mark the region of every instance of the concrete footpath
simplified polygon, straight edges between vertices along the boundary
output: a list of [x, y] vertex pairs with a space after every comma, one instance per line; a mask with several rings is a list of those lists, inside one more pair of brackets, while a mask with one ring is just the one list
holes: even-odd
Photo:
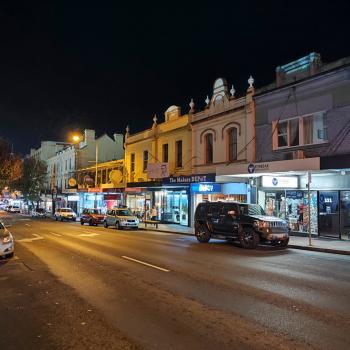
[[[342, 240], [327, 238], [312, 237], [312, 244], [310, 247], [308, 237], [290, 236], [289, 244], [288, 247], [294, 249], [308, 250], [329, 253], [346, 255], [350, 255], [350, 240]], [[194, 235], [194, 230], [195, 229], [178, 225], [164, 224], [158, 224], [158, 229], [153, 225], [147, 224], [146, 228], [144, 223], [140, 223], [140, 230], [149, 230], [169, 233], [173, 233], [192, 236]]]

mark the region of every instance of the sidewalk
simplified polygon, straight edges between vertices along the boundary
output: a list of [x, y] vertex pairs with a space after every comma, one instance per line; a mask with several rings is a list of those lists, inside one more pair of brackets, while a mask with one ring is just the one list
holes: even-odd
[[[350, 240], [339, 240], [335, 239], [325, 238], [312, 237], [312, 244], [310, 247], [308, 237], [290, 236], [289, 244], [288, 247], [294, 249], [308, 250], [329, 253], [346, 255], [350, 255]], [[139, 228], [142, 230], [147, 230], [163, 232], [169, 233], [173, 233], [194, 236], [194, 229], [189, 227], [171, 224], [159, 224], [158, 229], [153, 226], [148, 224], [146, 228], [144, 223], [140, 223]]]

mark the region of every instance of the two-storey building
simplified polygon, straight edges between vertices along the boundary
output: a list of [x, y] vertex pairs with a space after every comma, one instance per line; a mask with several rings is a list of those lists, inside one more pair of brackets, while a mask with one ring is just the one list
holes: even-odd
[[193, 113], [191, 124], [192, 134], [192, 169], [195, 174], [207, 174], [209, 179], [213, 173], [215, 183], [196, 184], [192, 186], [193, 209], [195, 209], [198, 203], [205, 200], [213, 201], [226, 200], [246, 202], [251, 202], [252, 189], [247, 178], [237, 178], [230, 176], [236, 173], [236, 167], [255, 161], [255, 153], [254, 104], [253, 99], [254, 89], [253, 85], [254, 81], [250, 76], [248, 89], [243, 96], [237, 97], [233, 84], [230, 90], [225, 79], [220, 78], [215, 81], [211, 98], [207, 97], [205, 109]]
[[256, 106], [256, 132], [257, 162], [250, 165], [244, 175], [253, 178], [259, 188], [258, 201], [265, 209], [267, 213], [276, 215], [287, 220], [291, 230], [306, 233], [310, 227], [313, 234], [347, 238], [350, 231], [350, 57], [327, 64], [323, 63], [319, 54], [313, 53], [307, 56], [277, 68], [275, 82], [256, 91], [254, 98]]
[[126, 204], [139, 216], [145, 218], [149, 217], [151, 209], [154, 205], [158, 212], [158, 219], [163, 222], [189, 225], [189, 203], [190, 199], [189, 184], [173, 183], [171, 179], [191, 175], [191, 137], [190, 114], [181, 115], [180, 107], [170, 106], [165, 113], [165, 120], [159, 123], [156, 116], [153, 119], [153, 124], [151, 128], [131, 135], [128, 126], [125, 138], [125, 165], [127, 173]]

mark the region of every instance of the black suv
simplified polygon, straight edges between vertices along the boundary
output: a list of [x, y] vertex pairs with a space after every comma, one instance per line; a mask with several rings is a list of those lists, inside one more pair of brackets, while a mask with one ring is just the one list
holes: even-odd
[[211, 237], [230, 239], [238, 239], [242, 247], [250, 249], [256, 248], [260, 242], [287, 247], [289, 240], [289, 230], [285, 221], [276, 217], [266, 215], [262, 208], [256, 204], [250, 204], [231, 202], [205, 202], [198, 204], [195, 213], [195, 234], [199, 242], [205, 243], [209, 241]]

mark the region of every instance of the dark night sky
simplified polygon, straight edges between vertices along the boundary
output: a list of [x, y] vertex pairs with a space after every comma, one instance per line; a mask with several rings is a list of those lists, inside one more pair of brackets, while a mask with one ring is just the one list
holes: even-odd
[[0, 5], [0, 136], [6, 137], [14, 144], [15, 150], [25, 153], [32, 147], [38, 147], [40, 140], [65, 140], [68, 130], [90, 128], [96, 129], [100, 133], [124, 132], [126, 124], [130, 124], [132, 133], [151, 126], [153, 114], [157, 113], [159, 119], [163, 117], [163, 112], [172, 104], [180, 105], [186, 113], [191, 96], [199, 107], [203, 107], [206, 94], [210, 95], [215, 78], [222, 76], [235, 85], [238, 94], [244, 94], [250, 73], [255, 79], [255, 86], [260, 87], [274, 80], [274, 68], [314, 51], [321, 53], [323, 61], [327, 62], [350, 55], [350, 31], [349, 20], [350, 6], [347, 1], [334, 0], [326, 3], [319, 1], [216, 1], [187, 2], [173, 1], [112, 2], [62, 1], [28, 1], [25, 6], [14, 1]]

